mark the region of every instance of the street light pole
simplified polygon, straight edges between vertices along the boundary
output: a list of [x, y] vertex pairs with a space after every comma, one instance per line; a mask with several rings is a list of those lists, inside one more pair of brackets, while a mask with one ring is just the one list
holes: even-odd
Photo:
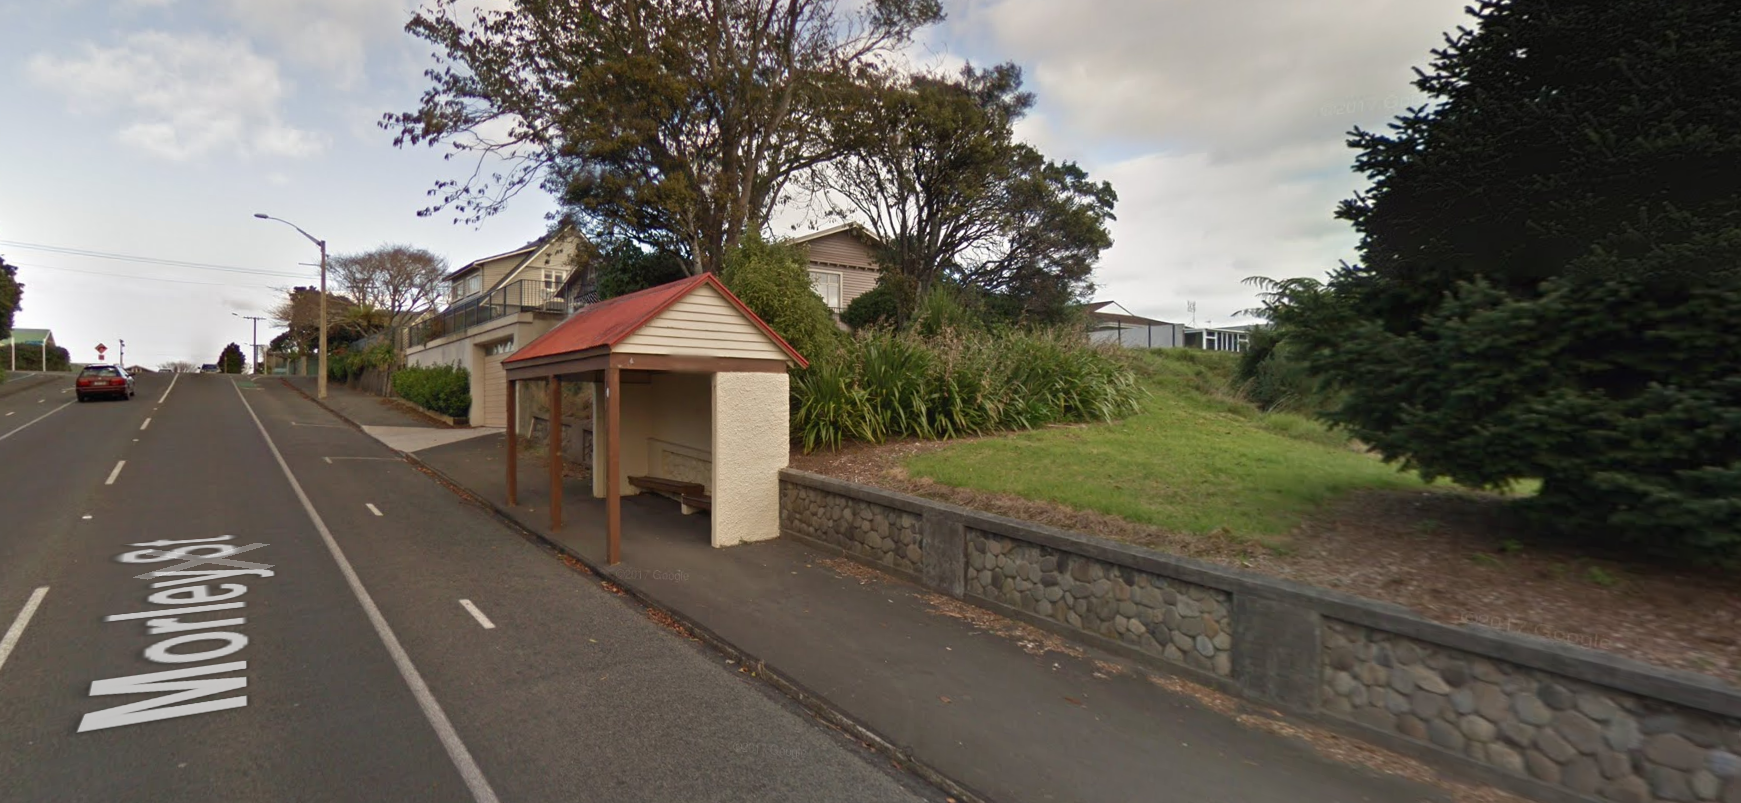
[[319, 247], [320, 251], [320, 287], [317, 398], [323, 400], [327, 398], [327, 294], [326, 279], [327, 247], [325, 241], [314, 237], [294, 224], [288, 221], [261, 213], [255, 213], [256, 219], [275, 220], [290, 226]]

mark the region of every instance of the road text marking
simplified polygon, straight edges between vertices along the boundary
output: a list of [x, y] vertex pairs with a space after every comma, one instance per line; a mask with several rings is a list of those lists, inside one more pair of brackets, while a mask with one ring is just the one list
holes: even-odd
[[4, 636], [0, 638], [0, 667], [2, 667], [20, 639], [26, 627], [49, 589], [47, 586], [37, 588], [33, 593]]
[[495, 625], [468, 599], [459, 599], [460, 605], [468, 611], [479, 623], [484, 629], [494, 629]]
[[20, 431], [64, 409], [72, 404], [72, 402], [67, 402], [54, 409], [0, 436], [0, 441], [3, 441]]
[[106, 485], [112, 485], [120, 474], [125, 464], [126, 460], [120, 460], [116, 465], [104, 483]]
[[148, 416], [143, 422], [140, 428], [140, 431], [147, 429], [152, 419]]
[[500, 803], [498, 798], [471, 754], [382, 614], [285, 460], [241, 389], [237, 386], [236, 391], [298, 500], [337, 564], [348, 585], [357, 599], [456, 768], [466, 783], [476, 803]]
[[371, 503], [366, 503], [366, 506], [375, 516], [380, 517], [385, 515], [375, 506]]

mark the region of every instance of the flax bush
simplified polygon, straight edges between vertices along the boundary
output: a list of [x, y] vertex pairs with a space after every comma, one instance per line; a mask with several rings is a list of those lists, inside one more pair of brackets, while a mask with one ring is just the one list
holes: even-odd
[[993, 331], [944, 328], [933, 336], [875, 328], [857, 335], [792, 378], [793, 437], [807, 451], [837, 448], [847, 439], [873, 443], [900, 436], [943, 439], [1038, 427], [1056, 423], [1112, 420], [1136, 412], [1142, 392], [1124, 356], [1116, 350], [1092, 346], [1075, 333], [1059, 330], [1006, 329]]

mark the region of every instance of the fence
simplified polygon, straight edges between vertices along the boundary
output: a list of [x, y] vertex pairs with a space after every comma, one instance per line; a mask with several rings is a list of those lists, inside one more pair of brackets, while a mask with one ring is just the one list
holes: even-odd
[[500, 318], [528, 311], [543, 311], [566, 314], [570, 311], [568, 302], [559, 295], [556, 288], [538, 279], [527, 279], [510, 283], [489, 293], [473, 302], [466, 302], [410, 327], [407, 342], [410, 347], [417, 347], [443, 337], [462, 335], [470, 329]]

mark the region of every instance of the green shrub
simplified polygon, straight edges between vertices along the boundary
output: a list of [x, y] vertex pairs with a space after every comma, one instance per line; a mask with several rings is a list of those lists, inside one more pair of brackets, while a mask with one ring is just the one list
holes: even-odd
[[464, 417], [468, 415], [471, 404], [469, 389], [469, 371], [458, 366], [445, 365], [426, 367], [407, 367], [396, 372], [392, 378], [394, 392], [399, 396], [423, 408], [452, 417]]
[[723, 283], [759, 317], [808, 360], [832, 352], [844, 338], [827, 306], [812, 289], [804, 249], [793, 245], [766, 242], [753, 234], [727, 254], [720, 277]]
[[688, 275], [682, 260], [674, 255], [664, 252], [648, 252], [629, 240], [619, 240], [602, 249], [597, 266], [597, 291], [601, 301], [678, 280]]
[[1136, 412], [1142, 392], [1130, 367], [1118, 351], [1090, 346], [1079, 337], [1066, 331], [1009, 329], [997, 331], [948, 329], [936, 337], [925, 337], [917, 331], [895, 332], [880, 329], [862, 333], [793, 378], [793, 435], [806, 451], [837, 447], [846, 440], [877, 442], [896, 436], [943, 439], [1070, 422], [1110, 420]]
[[843, 322], [855, 330], [873, 326], [891, 326], [896, 324], [900, 317], [899, 303], [895, 289], [887, 284], [880, 282], [875, 288], [859, 296], [848, 304], [841, 317]]

